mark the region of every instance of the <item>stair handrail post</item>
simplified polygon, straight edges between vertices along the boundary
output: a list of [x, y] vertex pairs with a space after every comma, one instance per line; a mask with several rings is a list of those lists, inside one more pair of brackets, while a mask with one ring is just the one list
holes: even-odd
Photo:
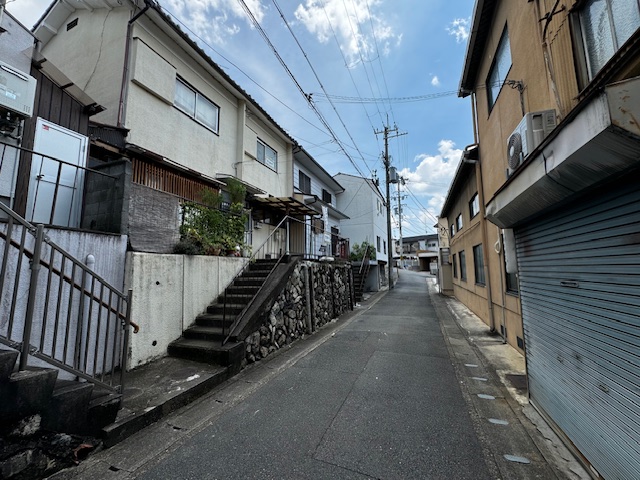
[[123, 321], [123, 343], [121, 353], [121, 362], [120, 379], [118, 388], [120, 393], [124, 393], [124, 381], [127, 365], [127, 354], [130, 336], [131, 316], [131, 306], [133, 294], [131, 288], [127, 292], [127, 305], [125, 317]]
[[38, 224], [36, 228], [36, 233], [33, 257], [32, 258], [30, 268], [31, 271], [29, 291], [26, 310], [19, 366], [19, 371], [26, 370], [28, 359], [30, 352], [30, 340], [32, 329], [35, 301], [37, 293], [37, 286], [40, 267], [41, 250], [44, 238], [44, 228], [43, 224]]

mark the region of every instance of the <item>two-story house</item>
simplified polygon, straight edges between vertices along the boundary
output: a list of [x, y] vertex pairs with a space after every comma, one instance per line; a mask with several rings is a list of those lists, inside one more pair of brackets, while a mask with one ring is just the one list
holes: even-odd
[[[472, 306], [482, 296], [495, 325], [507, 316], [508, 339], [521, 336], [526, 356], [530, 399], [590, 467], [603, 478], [639, 478], [640, 398], [640, 318], [638, 314], [640, 303], [640, 196], [637, 185], [640, 172], [640, 48], [640, 4], [635, 0], [532, 1], [520, 2], [477, 0], [459, 93], [472, 101], [477, 145], [466, 149], [442, 213], [448, 220], [454, 276], [454, 294]], [[509, 293], [510, 275], [516, 275], [522, 314], [522, 331], [516, 324], [517, 298]], [[480, 252], [487, 270], [481, 285]]]
[[367, 243], [373, 247], [375, 252], [365, 289], [372, 291], [378, 291], [382, 285], [388, 285], [388, 261], [392, 258], [391, 245], [387, 245], [387, 221], [386, 208], [383, 196], [374, 180], [348, 174], [339, 173], [333, 177], [346, 189], [337, 199], [337, 207], [350, 218], [341, 221], [341, 232], [343, 236], [350, 239], [351, 245]]
[[[70, 79], [106, 109], [93, 117], [90, 163], [93, 168], [124, 180], [119, 188], [123, 199], [115, 210], [122, 214], [105, 218], [101, 211], [83, 207], [80, 222], [84, 227], [126, 234], [129, 246], [127, 284], [134, 289], [133, 316], [147, 319], [132, 344], [132, 367], [166, 354], [168, 344], [178, 336], [227, 284], [241, 265], [241, 259], [195, 259], [169, 255], [180, 238], [183, 202], [199, 202], [204, 190], [226, 195], [228, 178], [239, 180], [246, 190], [245, 207], [251, 211], [246, 225], [246, 241], [257, 250], [277, 228], [278, 233], [270, 244], [276, 254], [290, 253], [294, 237], [303, 245], [304, 228], [285, 228], [280, 222], [288, 216], [299, 218], [316, 216], [318, 212], [293, 197], [293, 151], [296, 143], [257, 102], [227, 75], [179, 26], [155, 1], [88, 0], [78, 3], [55, 0], [34, 27], [40, 51], [60, 67]], [[92, 185], [87, 193], [106, 195], [110, 192], [102, 185]], [[154, 324], [153, 317], [164, 320]]]

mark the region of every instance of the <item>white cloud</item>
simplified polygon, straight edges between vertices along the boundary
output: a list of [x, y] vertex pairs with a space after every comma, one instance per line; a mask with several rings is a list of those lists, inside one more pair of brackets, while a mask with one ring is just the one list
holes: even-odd
[[[418, 164], [414, 171], [409, 168], [403, 169], [400, 173], [408, 182], [411, 192], [417, 196], [428, 197], [427, 208], [433, 216], [439, 215], [441, 209], [449, 187], [461, 158], [462, 150], [455, 147], [455, 143], [450, 140], [441, 140], [438, 145], [438, 153], [434, 155], [426, 154], [419, 154], [413, 161]], [[429, 221], [434, 220], [430, 217]]]
[[[167, 9], [183, 22], [196, 34], [206, 42], [221, 45], [240, 31], [240, 22], [246, 22], [251, 26], [251, 21], [238, 1], [218, 0], [166, 0], [163, 4], [167, 5]], [[266, 7], [261, 0], [244, 0], [247, 6], [258, 22], [262, 22], [266, 12]]]
[[465, 42], [469, 35], [470, 19], [459, 18], [452, 21], [446, 29], [448, 33], [456, 38], [456, 42], [459, 43]]
[[431, 85], [434, 86], [440, 86], [440, 82], [438, 76], [433, 76], [432, 80], [431, 81]]
[[335, 34], [344, 55], [350, 63], [359, 61], [361, 56], [365, 60], [372, 58], [376, 53], [376, 45], [381, 55], [388, 55], [393, 45], [399, 45], [402, 39], [382, 17], [374, 13], [375, 7], [381, 4], [381, 0], [353, 0], [347, 3], [342, 0], [306, 0], [306, 4], [299, 4], [295, 12], [296, 19], [300, 22], [322, 43], [328, 43]]

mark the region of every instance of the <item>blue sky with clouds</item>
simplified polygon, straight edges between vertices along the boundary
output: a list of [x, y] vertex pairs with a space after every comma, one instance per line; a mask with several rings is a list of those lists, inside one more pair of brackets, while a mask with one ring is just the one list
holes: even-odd
[[[374, 135], [387, 124], [406, 134], [390, 140], [391, 163], [408, 179], [403, 222], [403, 236], [436, 232], [432, 227], [460, 158], [461, 149], [473, 142], [470, 101], [456, 96], [463, 63], [474, 0], [280, 0], [159, 0], [161, 4], [228, 74], [257, 100], [286, 131], [294, 138], [331, 174], [341, 172], [371, 176], [374, 171], [384, 180], [384, 170], [381, 157], [384, 146], [382, 135]], [[49, 5], [49, 0], [8, 0], [7, 10], [30, 28]], [[310, 98], [322, 118], [312, 109], [303, 93]], [[341, 144], [336, 143], [323, 121], [327, 123]], [[278, 56], [292, 74], [287, 73]]]

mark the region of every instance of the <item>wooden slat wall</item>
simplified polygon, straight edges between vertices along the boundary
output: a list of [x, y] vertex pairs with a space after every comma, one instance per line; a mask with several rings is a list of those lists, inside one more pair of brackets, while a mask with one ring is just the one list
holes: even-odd
[[218, 193], [218, 189], [203, 181], [188, 178], [165, 167], [139, 158], [134, 158], [132, 162], [132, 181], [137, 184], [145, 186], [153, 189], [172, 194], [184, 199], [194, 201], [201, 201], [201, 191], [206, 190]]

